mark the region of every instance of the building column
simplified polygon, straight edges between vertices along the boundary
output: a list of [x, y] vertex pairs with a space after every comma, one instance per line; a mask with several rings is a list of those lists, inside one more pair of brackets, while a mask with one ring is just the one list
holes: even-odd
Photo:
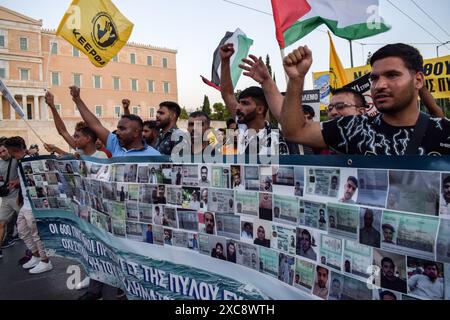
[[48, 112], [47, 106], [45, 102], [45, 97], [42, 96], [40, 97], [39, 98], [41, 102], [40, 104], [41, 106], [41, 120], [47, 121], [48, 119], [49, 121]]
[[[12, 103], [9, 103], [10, 107], [10, 120], [16, 120], [16, 112], [12, 105], [10, 104]], [[13, 99], [15, 99], [14, 95], [13, 94]]]
[[0, 92], [0, 121], [4, 120], [3, 119], [3, 96]]
[[26, 95], [22, 95], [22, 106], [23, 112], [25, 116], [24, 115], [25, 120], [28, 120], [28, 116], [27, 101], [27, 97]]
[[39, 98], [38, 96], [34, 96], [34, 120], [40, 120], [39, 109]]

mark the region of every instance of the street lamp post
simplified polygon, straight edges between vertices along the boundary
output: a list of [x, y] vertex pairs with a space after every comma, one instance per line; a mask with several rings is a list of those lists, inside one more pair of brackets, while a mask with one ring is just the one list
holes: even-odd
[[446, 45], [450, 43], [450, 41], [448, 41], [446, 42], [441, 44], [436, 47], [437, 55], [438, 58], [439, 56], [439, 48]]

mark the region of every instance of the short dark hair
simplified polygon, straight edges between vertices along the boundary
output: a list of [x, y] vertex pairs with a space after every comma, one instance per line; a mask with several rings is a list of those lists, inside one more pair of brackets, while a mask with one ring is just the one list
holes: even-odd
[[394, 262], [391, 258], [387, 257], [384, 257], [381, 261], [381, 266], [383, 266], [383, 264], [387, 262], [387, 263], [391, 263], [395, 268], [395, 264]]
[[237, 123], [236, 122], [233, 118], [229, 118], [226, 122], [227, 129], [228, 127], [229, 129], [230, 125]]
[[332, 95], [345, 94], [347, 93], [353, 95], [359, 102], [359, 107], [363, 107], [366, 108], [368, 107], [367, 104], [365, 97], [359, 92], [349, 87], [343, 87], [333, 90], [332, 91]]
[[27, 149], [25, 141], [22, 137], [16, 136], [15, 137], [11, 137], [7, 139], [4, 141], [4, 145], [7, 149], [12, 148], [18, 149], [22, 150]]
[[3, 146], [4, 146], [5, 142], [7, 139], [7, 137], [1, 137], [0, 140], [0, 147]]
[[75, 131], [81, 131], [81, 129], [86, 127], [88, 125], [83, 121], [79, 122], [78, 122], [75, 127]]
[[143, 121], [139, 116], [132, 114], [128, 115], [122, 115], [121, 119], [127, 119], [134, 122], [138, 123], [138, 124], [141, 129], [143, 129]]
[[243, 228], [247, 227], [252, 228], [252, 227], [251, 223], [247, 222], [245, 222], [243, 226], [245, 227]]
[[424, 64], [423, 58], [419, 51], [415, 48], [409, 45], [401, 43], [394, 44], [390, 44], [383, 47], [374, 53], [370, 60], [370, 65], [373, 66], [376, 61], [387, 58], [392, 57], [397, 57], [403, 60], [406, 67], [411, 70], [417, 72], [423, 72], [424, 68], [423, 66]]
[[157, 123], [158, 122], [154, 121], [149, 120], [144, 122], [143, 123], [143, 127], [147, 127], [151, 129], [156, 128], [158, 128]]
[[393, 226], [389, 224], [383, 224], [382, 226], [382, 230], [387, 229], [393, 231], [391, 232], [395, 232], [395, 230]]
[[90, 127], [86, 126], [84, 127], [82, 127], [78, 130], [77, 131], [81, 132], [83, 135], [88, 136], [92, 138], [93, 142], [96, 142], [97, 138], [97, 136], [96, 134]]
[[347, 181], [350, 181], [354, 183], [356, 187], [357, 189], [358, 187], [358, 182], [357, 178], [356, 178], [353, 176], [349, 176], [347, 179]]
[[177, 118], [181, 115], [181, 108], [177, 103], [170, 101], [167, 101], [160, 103], [159, 107], [165, 107], [176, 114]]
[[257, 104], [258, 105], [263, 105], [265, 109], [266, 114], [269, 108], [268, 105], [263, 89], [259, 87], [253, 86], [242, 91], [239, 96], [239, 100], [247, 98], [253, 98]]
[[445, 178], [444, 177], [443, 184], [445, 184], [450, 183], [450, 175], [448, 176]]
[[313, 119], [315, 116], [315, 112], [313, 108], [309, 105], [302, 105], [303, 113], [305, 114], [309, 114]]
[[308, 236], [311, 242], [312, 238], [312, 237], [309, 231], [305, 229], [304, 229], [301, 234], [301, 235], [305, 235], [304, 234]]
[[327, 275], [329, 274], [329, 270], [326, 268], [321, 266], [317, 266], [316, 268], [316, 272], [320, 271], [318, 270], [320, 269], [324, 269], [326, 271]]
[[204, 117], [207, 119], [207, 123], [209, 127], [210, 125], [211, 119], [207, 113], [202, 111], [197, 111], [190, 113], [189, 117], [191, 118]]
[[426, 268], [430, 266], [435, 266], [438, 271], [439, 269], [439, 267], [437, 263], [432, 261], [427, 261], [425, 262], [424, 263], [424, 268]]
[[396, 301], [397, 299], [397, 298], [394, 293], [390, 292], [392, 291], [384, 290], [386, 291], [382, 291], [380, 294], [380, 299], [382, 299], [383, 301], [384, 297], [385, 296], [390, 296], [394, 298]]

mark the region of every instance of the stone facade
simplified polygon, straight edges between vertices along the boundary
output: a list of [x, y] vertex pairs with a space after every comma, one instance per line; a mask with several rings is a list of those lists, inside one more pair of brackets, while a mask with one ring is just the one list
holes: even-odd
[[[28, 122], [45, 141], [63, 146], [65, 145], [58, 135], [44, 100], [45, 93], [48, 88], [55, 96], [55, 103], [70, 132], [81, 118], [70, 96], [68, 88], [73, 84], [80, 85], [82, 98], [90, 108], [108, 128], [115, 128], [121, 111], [121, 102], [123, 98], [131, 99], [131, 111], [146, 120], [155, 118], [159, 103], [163, 101], [178, 101], [176, 51], [139, 44], [130, 43], [122, 49], [116, 58], [103, 68], [97, 68], [80, 52], [75, 49], [65, 40], [56, 36], [54, 31], [42, 29], [42, 20], [36, 20], [0, 6], [0, 76], [23, 109]], [[26, 125], [24, 121], [20, 120], [5, 98], [0, 98], [0, 136], [21, 135], [27, 142], [42, 145], [38, 139]]]

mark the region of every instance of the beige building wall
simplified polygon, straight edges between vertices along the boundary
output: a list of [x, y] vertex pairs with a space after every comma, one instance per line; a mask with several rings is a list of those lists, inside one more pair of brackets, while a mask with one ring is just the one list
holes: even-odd
[[[42, 20], [36, 20], [0, 6], [0, 37], [4, 45], [0, 47], [0, 72], [4, 74], [3, 80], [17, 101], [23, 108], [29, 123], [46, 142], [66, 146], [54, 127], [50, 112], [45, 103], [44, 97], [47, 87], [55, 96], [55, 103], [60, 110], [60, 113], [70, 133], [81, 118], [71, 98], [69, 88], [79, 76], [82, 98], [89, 107], [109, 129], [114, 129], [121, 110], [121, 100], [126, 98], [131, 100], [131, 112], [139, 115], [145, 120], [154, 119], [159, 105], [163, 101], [178, 101], [176, 50], [153, 47], [149, 45], [130, 43], [121, 50], [116, 59], [103, 68], [96, 68], [81, 51], [78, 57], [75, 49], [65, 40], [56, 36], [54, 31], [42, 29]], [[39, 140], [16, 114], [4, 97], [0, 98], [0, 136], [21, 135], [29, 143], [37, 143], [42, 146]], [[56, 43], [55, 54], [50, 55], [52, 43]], [[96, 77], [101, 87], [95, 88]]]

